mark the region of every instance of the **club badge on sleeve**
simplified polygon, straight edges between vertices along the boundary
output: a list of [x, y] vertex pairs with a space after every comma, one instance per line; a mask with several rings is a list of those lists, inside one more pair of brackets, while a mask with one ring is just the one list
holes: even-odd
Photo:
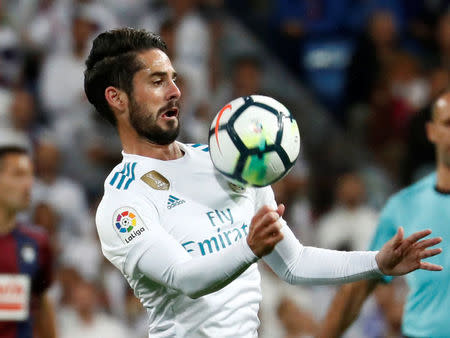
[[163, 175], [158, 172], [154, 170], [153, 170], [141, 176], [141, 180], [151, 187], [156, 190], [168, 190], [170, 186], [170, 182]]
[[113, 220], [113, 226], [117, 233], [120, 238], [124, 244], [128, 244], [149, 230], [146, 224], [142, 220], [136, 211], [131, 207], [123, 207], [114, 211]]

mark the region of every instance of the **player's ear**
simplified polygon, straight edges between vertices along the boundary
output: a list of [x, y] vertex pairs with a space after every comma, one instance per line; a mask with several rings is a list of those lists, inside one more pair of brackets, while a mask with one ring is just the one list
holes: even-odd
[[434, 144], [434, 143], [436, 143], [437, 134], [436, 136], [435, 126], [433, 122], [432, 121], [428, 121], [425, 126], [426, 132], [427, 137], [430, 142]]
[[125, 112], [128, 107], [128, 97], [125, 92], [115, 87], [111, 86], [110, 86], [105, 89], [105, 98], [111, 108], [115, 111], [119, 113], [121, 113]]

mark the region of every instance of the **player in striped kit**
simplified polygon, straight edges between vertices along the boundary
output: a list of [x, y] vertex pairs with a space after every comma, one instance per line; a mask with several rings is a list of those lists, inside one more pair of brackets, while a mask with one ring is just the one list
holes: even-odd
[[0, 259], [0, 338], [33, 338], [37, 332], [40, 338], [54, 338], [56, 335], [53, 309], [47, 298], [46, 291], [50, 285], [52, 272], [52, 259], [50, 247], [46, 234], [35, 226], [20, 224], [16, 221], [16, 214], [29, 206], [33, 172], [31, 160], [25, 149], [18, 146], [0, 146], [0, 246], [1, 250]]

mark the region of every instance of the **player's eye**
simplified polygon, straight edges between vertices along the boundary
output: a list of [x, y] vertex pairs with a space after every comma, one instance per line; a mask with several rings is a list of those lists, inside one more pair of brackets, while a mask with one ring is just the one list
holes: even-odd
[[153, 81], [153, 84], [158, 86], [162, 84], [164, 82], [160, 79], [158, 80]]

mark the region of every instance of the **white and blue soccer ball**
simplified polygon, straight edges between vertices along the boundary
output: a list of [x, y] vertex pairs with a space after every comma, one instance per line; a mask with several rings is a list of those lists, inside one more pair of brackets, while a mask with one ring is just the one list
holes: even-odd
[[279, 180], [287, 174], [293, 166], [299, 154], [300, 148], [300, 136], [297, 124], [289, 110], [281, 103], [270, 97], [258, 95], [252, 95], [235, 99], [223, 107], [215, 117], [211, 125], [209, 135], [209, 146], [211, 159], [216, 169], [224, 175], [233, 183], [243, 186], [265, 187]]

